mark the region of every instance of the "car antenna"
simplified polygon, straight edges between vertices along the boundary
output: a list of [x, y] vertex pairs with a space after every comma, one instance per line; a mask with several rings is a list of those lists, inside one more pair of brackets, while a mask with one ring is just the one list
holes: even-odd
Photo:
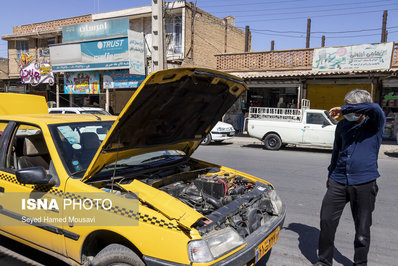
[[118, 160], [119, 149], [120, 145], [120, 133], [119, 131], [118, 138], [118, 148], [116, 154], [116, 160], [114, 165], [114, 169], [111, 180], [112, 180], [111, 185], [111, 193], [113, 193], [114, 182], [116, 171], [117, 164]]

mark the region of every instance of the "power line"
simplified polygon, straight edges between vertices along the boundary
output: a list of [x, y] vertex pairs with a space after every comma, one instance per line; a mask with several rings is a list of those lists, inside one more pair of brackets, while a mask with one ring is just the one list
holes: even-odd
[[[253, 14], [249, 16], [251, 17], [257, 17], [266, 15], [269, 16], [278, 16], [282, 15], [299, 14], [308, 14], [308, 16], [311, 16], [311, 13], [327, 12], [336, 11], [341, 11], [341, 8], [337, 8], [333, 9], [328, 9], [309, 11], [303, 11], [299, 12], [295, 11], [293, 12], [289, 12], [279, 13], [281, 12], [275, 13], [271, 13], [257, 14]], [[386, 5], [380, 5], [366, 6], [358, 7], [344, 8], [344, 10], [351, 10], [356, 9], [354, 10], [361, 9], [372, 8], [385, 6], [389, 5], [388, 6], [392, 5], [397, 6], [394, 4], [388, 4]], [[247, 17], [247, 15], [237, 15], [239, 16], [234, 16], [237, 17]]]
[[[380, 34], [370, 34], [368, 35], [361, 35], [345, 36], [335, 36], [327, 37], [328, 39], [343, 38], [352, 38], [363, 37], [380, 36]], [[387, 33], [389, 33], [389, 34], [393, 33], [397, 33], [398, 31], [392, 31]], [[313, 36], [316, 37], [321, 38], [321, 36]]]
[[[276, 3], [280, 4], [281, 3], [298, 2], [302, 2], [304, 0], [290, 0], [286, 1], [278, 1], [264, 2], [266, 1], [254, 3], [250, 3], [250, 5], [255, 5], [268, 4], [272, 4]], [[207, 6], [205, 5], [200, 7], [210, 8], [215, 7], [225, 7], [225, 3], [224, 5], [214, 5]], [[249, 3], [245, 3], [243, 4], [232, 4], [228, 6], [247, 6], [248, 4]]]
[[304, 36], [296, 36], [292, 35], [276, 34], [270, 33], [258, 32], [254, 30], [252, 30], [250, 31], [258, 34], [260, 34], [270, 36], [284, 37], [297, 38], [307, 38]]
[[[313, 16], [296, 17], [284, 18], [277, 18], [260, 20], [256, 20], [240, 21], [236, 23], [240, 23], [257, 22], [273, 21], [288, 20], [303, 19], [307, 19], [308, 17], [313, 18], [320, 18], [334, 16], [343, 16], [357, 14], [366, 14], [370, 13], [381, 12], [385, 10], [374, 10], [372, 11], [353, 12], [348, 13], [332, 14], [328, 14]], [[396, 9], [390, 9], [387, 11], [393, 11], [398, 10], [398, 8], [394, 8]]]
[[[316, 33], [323, 34], [337, 34], [354, 33], [358, 32], [375, 31], [381, 30], [381, 28], [374, 28], [372, 29], [365, 29], [357, 30], [339, 31], [313, 31], [310, 33], [318, 34]], [[263, 29], [252, 29], [252, 31], [263, 32], [279, 33], [286, 34], [284, 33], [289, 33], [306, 34], [306, 32], [302, 31], [282, 31]], [[391, 27], [386, 27], [389, 29], [398, 28], [398, 26], [389, 26]], [[239, 27], [237, 28], [243, 29], [245, 29], [241, 27]]]
[[[269, 11], [282, 10], [286, 8], [268, 8], [266, 9], [247, 10], [243, 10], [219, 11], [211, 12], [212, 14], [223, 13], [230, 13], [234, 12], [241, 13], [256, 12]], [[298, 7], [294, 7], [295, 10], [300, 9], [314, 8], [323, 7], [339, 6], [343, 5], [341, 3], [339, 4], [320, 5], [314, 6], [315, 5], [310, 6]], [[390, 2], [395, 0], [378, 0], [376, 1], [359, 2], [349, 3], [344, 4], [347, 5], [360, 5], [368, 3], [386, 2]], [[233, 4], [229, 4], [229, 6], [234, 6]]]
[[[306, 37], [304, 36], [289, 35], [281, 34], [277, 34], [269, 33], [259, 32], [255, 30], [252, 30], [253, 33], [260, 34], [269, 36], [286, 37], [293, 38], [297, 38], [302, 39]], [[379, 36], [380, 34], [378, 33], [376, 34], [365, 34], [359, 35], [341, 36], [335, 36], [327, 37], [328, 39], [345, 38], [351, 38], [366, 37]], [[311, 38], [320, 38], [323, 36], [312, 35]], [[397, 33], [398, 31], [389, 31], [388, 34]]]

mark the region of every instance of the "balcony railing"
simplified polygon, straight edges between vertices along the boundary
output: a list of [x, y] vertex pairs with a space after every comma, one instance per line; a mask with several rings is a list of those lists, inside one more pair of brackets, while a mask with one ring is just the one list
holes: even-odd
[[[238, 71], [268, 71], [279, 70], [277, 71], [286, 70], [312, 70], [312, 63], [314, 48], [309, 48], [307, 49], [284, 50], [276, 51], [252, 52], [246, 53], [224, 54], [216, 55], [217, 61], [217, 70], [229, 71], [233, 70]], [[394, 43], [392, 57], [392, 67], [398, 67], [398, 43]]]

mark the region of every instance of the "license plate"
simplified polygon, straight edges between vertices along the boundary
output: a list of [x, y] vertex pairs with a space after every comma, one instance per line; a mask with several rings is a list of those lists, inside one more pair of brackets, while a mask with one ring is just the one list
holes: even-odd
[[278, 238], [279, 237], [280, 227], [278, 226], [269, 236], [256, 247], [255, 252], [255, 263], [257, 263], [271, 248], [274, 245]]

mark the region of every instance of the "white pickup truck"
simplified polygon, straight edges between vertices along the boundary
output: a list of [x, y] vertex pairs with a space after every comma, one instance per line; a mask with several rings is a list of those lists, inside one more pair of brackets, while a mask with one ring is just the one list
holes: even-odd
[[249, 115], [247, 119], [247, 131], [250, 136], [263, 141], [266, 149], [271, 150], [277, 150], [283, 145], [289, 144], [315, 146], [328, 147], [332, 147], [334, 140], [334, 134], [337, 122], [329, 117], [328, 111], [324, 110], [310, 109], [310, 104], [308, 100], [302, 99], [302, 109], [282, 108], [250, 107], [249, 111]]

